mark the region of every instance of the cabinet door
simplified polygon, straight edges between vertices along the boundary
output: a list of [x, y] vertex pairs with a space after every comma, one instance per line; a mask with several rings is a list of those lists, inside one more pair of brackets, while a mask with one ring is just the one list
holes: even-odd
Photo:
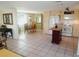
[[56, 31], [54, 30], [52, 34], [52, 42], [59, 44], [61, 39], [61, 36], [60, 31]]

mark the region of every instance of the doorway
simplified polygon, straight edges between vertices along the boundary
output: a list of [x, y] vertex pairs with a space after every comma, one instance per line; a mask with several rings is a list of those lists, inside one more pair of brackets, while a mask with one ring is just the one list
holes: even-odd
[[24, 27], [25, 23], [26, 25], [27, 23], [28, 18], [27, 20], [27, 14], [25, 13], [18, 13], [17, 15], [17, 19], [18, 31], [19, 35], [20, 34], [25, 32]]
[[28, 15], [27, 19], [28, 18], [27, 24], [25, 24], [25, 30], [28, 32], [37, 32], [42, 30], [42, 15], [40, 14], [33, 14], [29, 13], [26, 15]]
[[42, 29], [42, 15], [40, 14], [36, 15], [35, 15], [36, 27], [36, 29], [37, 31], [41, 31]]

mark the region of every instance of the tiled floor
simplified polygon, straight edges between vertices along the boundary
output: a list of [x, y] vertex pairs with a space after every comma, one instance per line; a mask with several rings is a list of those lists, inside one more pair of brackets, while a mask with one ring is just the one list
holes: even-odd
[[17, 53], [27, 57], [69, 57], [74, 56], [74, 52], [76, 49], [77, 39], [76, 38], [66, 37], [62, 37], [62, 40], [60, 44], [59, 45], [55, 44], [52, 44], [51, 42], [52, 38], [51, 35], [45, 34], [44, 35], [41, 31], [40, 33], [38, 32], [34, 33], [26, 33], [26, 35], [22, 35], [21, 33], [21, 37], [18, 39], [17, 40], [13, 39], [8, 39], [7, 43], [8, 49], [9, 49]]

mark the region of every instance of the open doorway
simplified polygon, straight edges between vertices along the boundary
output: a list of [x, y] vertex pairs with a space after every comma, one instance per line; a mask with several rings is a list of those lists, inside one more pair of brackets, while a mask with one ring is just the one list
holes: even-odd
[[27, 14], [25, 13], [17, 13], [17, 19], [18, 31], [19, 35], [20, 34], [25, 32], [24, 27], [25, 24], [27, 24], [27, 19], [28, 21], [27, 16]]
[[26, 15], [28, 15], [27, 19], [28, 18], [26, 25], [25, 23], [25, 31], [30, 32], [37, 32], [41, 30], [42, 30], [42, 15], [40, 14], [33, 14], [29, 13]]

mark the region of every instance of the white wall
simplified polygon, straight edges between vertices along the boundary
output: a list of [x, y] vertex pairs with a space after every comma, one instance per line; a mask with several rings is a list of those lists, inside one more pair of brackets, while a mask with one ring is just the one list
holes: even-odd
[[2, 9], [1, 10], [0, 16], [1, 15], [0, 21], [1, 19], [0, 24], [3, 24], [3, 14], [8, 13], [12, 13], [13, 15], [13, 25], [7, 25], [8, 28], [12, 28], [13, 30], [13, 38], [16, 39], [18, 38], [18, 29], [16, 21], [17, 21], [17, 14], [16, 9], [12, 8], [7, 8], [9, 9], [5, 8], [7, 9], [4, 8]]
[[0, 10], [0, 27], [3, 23], [1, 22], [3, 22], [2, 15], [2, 10]]
[[49, 17], [49, 15], [50, 17], [49, 12], [44, 12], [43, 15], [43, 31], [44, 33], [48, 33], [48, 23]]
[[[58, 11], [59, 12], [55, 11], [50, 11], [48, 12], [44, 12], [43, 15], [43, 27], [44, 33], [48, 32], [48, 21], [50, 18], [50, 16], [56, 16], [61, 15], [61, 21], [63, 22], [64, 20], [64, 14], [62, 10], [62, 12]], [[79, 14], [78, 10], [75, 10], [74, 17], [76, 18], [74, 18], [73, 31], [73, 35], [74, 37], [78, 37], [79, 35], [79, 26], [78, 28], [79, 24]], [[62, 22], [61, 26], [62, 28], [63, 24]]]

